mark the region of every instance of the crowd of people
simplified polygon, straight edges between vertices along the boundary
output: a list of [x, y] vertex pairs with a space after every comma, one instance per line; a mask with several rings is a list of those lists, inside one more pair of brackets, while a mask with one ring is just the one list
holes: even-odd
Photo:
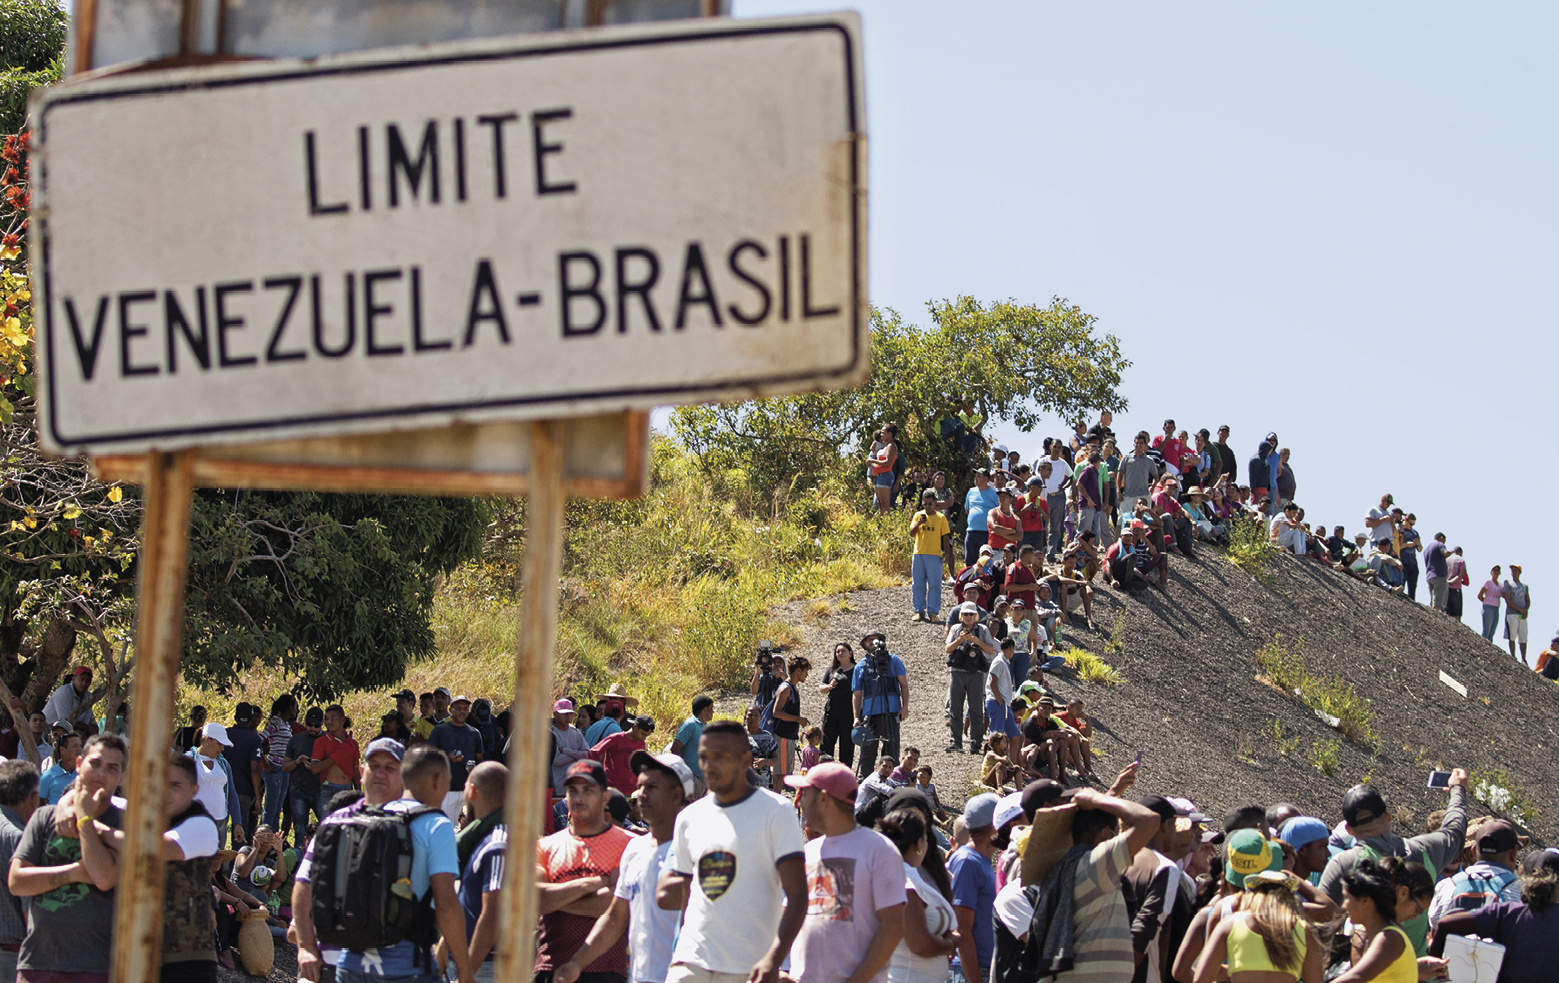
[[[1450, 547], [1440, 531], [1425, 545], [1416, 514], [1403, 511], [1388, 493], [1364, 516], [1363, 529], [1349, 537], [1344, 526], [1310, 522], [1296, 500], [1297, 482], [1289, 448], [1268, 432], [1247, 464], [1243, 484], [1228, 425], [1192, 434], [1166, 419], [1159, 435], [1138, 431], [1123, 449], [1107, 411], [1091, 427], [1079, 421], [1071, 438], [1044, 438], [1039, 459], [1026, 463], [1019, 451], [985, 440], [962, 415], [942, 432], [958, 453], [968, 455], [971, 484], [961, 496], [949, 486], [946, 471], [924, 469], [912, 472], [921, 482], [908, 482], [894, 424], [877, 431], [866, 458], [878, 509], [885, 511], [918, 486], [919, 509], [910, 521], [913, 619], [936, 623], [941, 616], [943, 583], [951, 584], [954, 604], [972, 601], [998, 644], [1008, 632], [994, 612], [1003, 601], [1023, 619], [1044, 622], [1032, 644], [1044, 649], [1059, 641], [1055, 631], [1077, 611], [1091, 625], [1091, 601], [1096, 588], [1168, 591], [1171, 559], [1195, 561], [1203, 546], [1225, 544], [1241, 523], [1278, 548], [1416, 601], [1422, 577], [1430, 607], [1460, 621], [1470, 578], [1461, 546]], [[1483, 606], [1483, 636], [1492, 642], [1501, 623], [1512, 656], [1526, 662], [1531, 593], [1515, 564], [1504, 581], [1497, 565], [1477, 595]], [[1559, 682], [1559, 660], [1531, 666]]]

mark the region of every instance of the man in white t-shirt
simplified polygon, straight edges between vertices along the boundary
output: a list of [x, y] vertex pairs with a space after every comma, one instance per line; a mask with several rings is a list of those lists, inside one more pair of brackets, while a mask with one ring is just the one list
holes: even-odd
[[652, 835], [636, 837], [622, 853], [612, 903], [590, 931], [582, 948], [554, 972], [553, 983], [576, 983], [584, 969], [606, 953], [628, 931], [631, 961], [629, 983], [663, 983], [667, 978], [677, 926], [677, 912], [661, 909], [656, 902], [658, 878], [671, 852], [676, 819], [696, 791], [692, 771], [678, 754], [653, 755], [641, 749], [632, 754], [629, 765], [637, 776], [637, 795], [641, 814]]
[[903, 909], [906, 900], [904, 862], [897, 848], [877, 831], [858, 826], [854, 818], [855, 778], [848, 767], [830, 761], [813, 767], [803, 776], [786, 776], [785, 783], [798, 790], [804, 821], [808, 828], [819, 835], [805, 844], [805, 862], [808, 891], [806, 917], [797, 939], [790, 974], [799, 983], [886, 983], [888, 963], [904, 931]]
[[668, 911], [686, 910], [665, 983], [775, 983], [806, 913], [807, 885], [804, 858], [805, 841], [792, 804], [782, 796], [746, 783], [752, 756], [745, 729], [734, 720], [709, 723], [700, 737], [699, 759], [710, 794], [682, 811], [675, 820], [672, 850], [658, 884], [657, 904]]

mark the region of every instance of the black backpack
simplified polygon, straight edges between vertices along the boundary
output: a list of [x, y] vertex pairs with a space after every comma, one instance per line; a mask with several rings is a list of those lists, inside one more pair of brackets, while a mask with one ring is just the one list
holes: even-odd
[[367, 807], [345, 819], [320, 823], [312, 844], [313, 858], [310, 874], [312, 893], [311, 915], [319, 942], [355, 951], [388, 947], [409, 939], [425, 951], [437, 940], [431, 889], [421, 902], [413, 895], [410, 882], [413, 853], [411, 823], [420, 816], [444, 813], [435, 807], [421, 806], [401, 812], [391, 812], [379, 807]]

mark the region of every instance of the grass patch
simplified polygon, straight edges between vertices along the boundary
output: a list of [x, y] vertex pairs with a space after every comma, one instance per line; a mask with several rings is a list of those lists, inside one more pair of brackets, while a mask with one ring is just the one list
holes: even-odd
[[1272, 642], [1258, 650], [1253, 658], [1259, 677], [1290, 696], [1295, 696], [1351, 741], [1374, 747], [1377, 741], [1373, 726], [1373, 712], [1368, 700], [1359, 696], [1352, 684], [1341, 677], [1310, 673], [1304, 653], [1304, 640], [1300, 638], [1287, 645], [1279, 634]]
[[1535, 821], [1540, 811], [1534, 797], [1504, 768], [1489, 768], [1480, 766], [1469, 770], [1468, 788], [1472, 795], [1492, 810], [1528, 828]]
[[1271, 541], [1265, 524], [1254, 520], [1236, 516], [1228, 525], [1226, 555], [1229, 561], [1264, 584], [1270, 586], [1271, 580], [1270, 566], [1280, 550]]
[[1286, 737], [1280, 720], [1275, 717], [1271, 721], [1268, 728], [1268, 734], [1279, 754], [1286, 757], [1291, 756], [1297, 749], [1300, 743], [1299, 739]]
[[1121, 673], [1098, 656], [1086, 650], [1074, 647], [1065, 654], [1067, 664], [1084, 681], [1108, 685], [1119, 685], [1127, 681]]
[[1330, 776], [1335, 775], [1339, 767], [1340, 759], [1341, 742], [1334, 740], [1320, 740], [1313, 743], [1310, 753], [1310, 760], [1313, 766], [1323, 774]]
[[1129, 622], [1128, 611], [1124, 608], [1116, 615], [1104, 644], [1104, 650], [1107, 654], [1116, 655], [1123, 655], [1127, 627]]

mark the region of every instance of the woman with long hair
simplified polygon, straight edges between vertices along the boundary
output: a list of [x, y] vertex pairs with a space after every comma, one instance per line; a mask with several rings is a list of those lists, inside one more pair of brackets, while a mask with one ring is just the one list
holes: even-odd
[[[1412, 921], [1429, 910], [1434, 898], [1435, 882], [1433, 876], [1419, 863], [1395, 857], [1384, 857], [1378, 863], [1378, 868], [1396, 892], [1395, 921], [1402, 924]], [[1351, 942], [1351, 960], [1356, 963], [1362, 959], [1365, 949], [1365, 933], [1362, 928], [1356, 930]], [[1425, 968], [1443, 969], [1443, 966], [1431, 965]]]
[[906, 901], [903, 912], [904, 932], [890, 959], [887, 978], [890, 983], [944, 983], [948, 972], [948, 957], [956, 951], [958, 942], [957, 923], [951, 902], [941, 889], [926, 878], [922, 866], [929, 852], [937, 849], [931, 838], [929, 823], [921, 811], [913, 808], [899, 808], [888, 813], [879, 823], [878, 830], [898, 847], [903, 858], [906, 883]]
[[1418, 983], [1418, 967], [1411, 941], [1397, 921], [1398, 889], [1391, 875], [1371, 860], [1365, 859], [1343, 875], [1343, 906], [1350, 920], [1363, 929], [1361, 954], [1346, 972], [1335, 978], [1334, 983], [1364, 983], [1371, 980], [1381, 983]]
[[895, 439], [886, 427], [876, 432], [866, 458], [869, 474], [869, 481], [874, 493], [876, 508], [879, 513], [885, 513], [889, 510], [895, 482], [894, 466], [899, 455]]
[[787, 678], [777, 687], [770, 711], [774, 724], [774, 734], [779, 742], [778, 766], [773, 771], [773, 786], [776, 793], [781, 792], [783, 777], [791, 773], [798, 750], [801, 729], [810, 725], [810, 720], [801, 715], [801, 689], [811, 668], [810, 661], [803, 656], [794, 656], [787, 663]]
[[825, 671], [819, 691], [825, 699], [821, 725], [823, 734], [821, 753], [830, 756], [847, 767], [853, 767], [855, 748], [851, 735], [853, 719], [852, 682], [856, 661], [852, 645], [847, 640], [835, 643], [833, 651], [833, 664]]
[[1287, 872], [1271, 871], [1246, 876], [1237, 910], [1219, 922], [1196, 962], [1194, 972], [1195, 983], [1211, 983], [1226, 962], [1231, 983], [1321, 983], [1324, 970], [1322, 948], [1315, 930], [1307, 924], [1295, 893], [1295, 877]]

